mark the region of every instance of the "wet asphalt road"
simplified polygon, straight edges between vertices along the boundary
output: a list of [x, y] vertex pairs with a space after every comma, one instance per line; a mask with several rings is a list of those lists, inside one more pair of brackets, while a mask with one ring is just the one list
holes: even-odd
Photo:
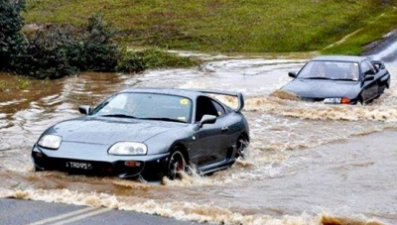
[[201, 224], [185, 221], [179, 221], [174, 219], [140, 213], [137, 213], [129, 211], [115, 210], [107, 208], [98, 208], [63, 204], [57, 203], [49, 203], [37, 201], [33, 201], [14, 199], [0, 199], [0, 225], [61, 225], [65, 224], [72, 225], [99, 225], [103, 224], [132, 225], [146, 225], [151, 224], [174, 225], [196, 225]]

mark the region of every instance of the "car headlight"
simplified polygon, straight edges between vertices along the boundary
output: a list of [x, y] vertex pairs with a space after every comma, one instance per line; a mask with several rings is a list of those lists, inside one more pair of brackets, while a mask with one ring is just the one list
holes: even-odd
[[60, 147], [62, 139], [60, 136], [54, 135], [43, 135], [38, 142], [38, 145], [41, 147], [52, 149], [58, 149]]
[[341, 98], [325, 98], [323, 102], [327, 104], [340, 104], [341, 100]]
[[323, 102], [327, 104], [350, 104], [351, 102], [351, 100], [345, 97], [341, 97], [343, 98], [325, 98]]
[[108, 154], [115, 155], [146, 155], [147, 153], [147, 147], [146, 145], [142, 143], [126, 142], [120, 142], [111, 146], [108, 151]]

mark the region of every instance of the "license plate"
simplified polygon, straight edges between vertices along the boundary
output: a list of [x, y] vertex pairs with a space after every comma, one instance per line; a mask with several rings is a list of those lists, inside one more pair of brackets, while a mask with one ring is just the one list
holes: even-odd
[[66, 167], [72, 169], [88, 170], [92, 170], [93, 168], [92, 164], [90, 163], [84, 162], [80, 162], [68, 161], [70, 162], [66, 162]]

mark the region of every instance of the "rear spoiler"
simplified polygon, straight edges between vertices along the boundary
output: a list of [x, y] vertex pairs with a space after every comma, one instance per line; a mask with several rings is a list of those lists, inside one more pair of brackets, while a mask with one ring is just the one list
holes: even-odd
[[244, 98], [242, 93], [238, 92], [233, 92], [221, 91], [211, 90], [201, 89], [197, 89], [195, 90], [202, 93], [211, 94], [223, 95], [236, 97], [238, 100], [238, 106], [237, 108], [233, 108], [234, 111], [238, 112], [242, 110], [244, 106]]

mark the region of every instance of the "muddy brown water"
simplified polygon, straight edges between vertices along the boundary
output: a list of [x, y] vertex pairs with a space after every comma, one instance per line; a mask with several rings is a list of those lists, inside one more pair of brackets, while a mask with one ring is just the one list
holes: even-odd
[[[234, 224], [397, 224], [397, 126], [396, 83], [397, 65], [391, 62], [386, 65], [392, 76], [392, 87], [380, 98], [370, 105], [362, 106], [329, 105], [296, 101], [294, 97], [276, 90], [289, 81], [288, 71], [298, 70], [305, 60], [283, 59], [272, 60], [256, 59], [219, 59], [191, 69], [154, 70], [138, 75], [87, 73], [46, 83], [32, 80], [28, 89], [11, 93], [3, 90], [0, 101], [0, 196], [83, 205], [100, 206], [167, 216], [179, 219], [205, 222]], [[245, 114], [249, 120], [252, 139], [247, 160], [237, 162], [231, 169], [219, 172], [211, 176], [186, 176], [180, 181], [163, 180], [163, 184], [152, 183], [114, 178], [73, 176], [57, 172], [34, 173], [30, 153], [32, 145], [47, 127], [60, 121], [79, 116], [78, 106], [84, 104], [95, 105], [112, 93], [131, 86], [151, 87], [205, 88], [244, 92], [246, 100]], [[0, 74], [0, 80], [9, 81], [15, 79], [6, 74]]]

